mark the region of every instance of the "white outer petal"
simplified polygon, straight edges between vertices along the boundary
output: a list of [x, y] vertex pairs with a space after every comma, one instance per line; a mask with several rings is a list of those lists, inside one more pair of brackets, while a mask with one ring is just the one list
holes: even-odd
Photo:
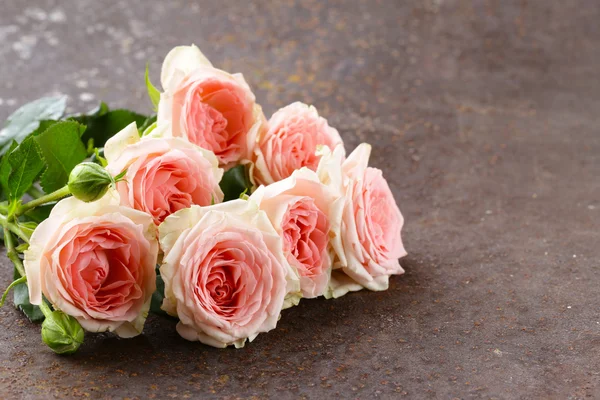
[[171, 130], [172, 125], [171, 121], [167, 120], [163, 120], [159, 125], [158, 120], [155, 128], [147, 135], [142, 137], [141, 140], [144, 140], [154, 138], [169, 138], [173, 137], [172, 132], [172, 128]]
[[179, 46], [175, 47], [168, 53], [163, 62], [161, 70], [161, 84], [164, 91], [172, 91], [184, 77], [197, 68], [201, 66], [207, 66], [212, 67], [211, 63], [204, 55], [196, 45], [189, 46]]
[[316, 172], [321, 182], [333, 190], [336, 194], [340, 195], [344, 194], [344, 178], [342, 172], [342, 166], [344, 162], [345, 151], [343, 145], [338, 145], [333, 151], [327, 146], [320, 146], [317, 150], [317, 155], [321, 156]]
[[342, 165], [342, 169], [345, 174], [352, 172], [353, 176], [362, 176], [362, 175], [368, 166], [371, 150], [371, 145], [367, 143], [362, 143], [355, 148], [353, 152], [349, 155]]
[[[179, 121], [172, 121], [173, 96], [171, 93], [163, 92], [160, 96], [157, 113], [157, 129], [162, 128], [166, 125], [179, 124]], [[168, 132], [172, 137], [172, 130], [169, 128]]]
[[351, 278], [341, 271], [337, 270], [333, 270], [331, 277], [329, 287], [325, 294], [325, 298], [329, 299], [332, 298], [337, 298], [342, 296], [352, 291], [358, 291], [363, 289], [363, 286], [357, 283]]
[[128, 145], [136, 143], [140, 141], [140, 136], [135, 122], [133, 122], [127, 126], [108, 140], [105, 144], [104, 149], [104, 156], [109, 163], [119, 157], [120, 155]]

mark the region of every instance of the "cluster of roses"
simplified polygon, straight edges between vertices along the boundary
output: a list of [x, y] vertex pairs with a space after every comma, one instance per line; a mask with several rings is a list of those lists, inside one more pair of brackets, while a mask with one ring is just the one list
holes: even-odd
[[[333, 298], [364, 288], [372, 290], [387, 290], [390, 275], [403, 273], [397, 259], [406, 255], [400, 236], [404, 219], [380, 170], [368, 166], [370, 146], [362, 143], [347, 158], [340, 136], [313, 107], [297, 102], [278, 110], [267, 120], [241, 74], [230, 74], [212, 66], [196, 46], [175, 47], [164, 60], [161, 73], [162, 93], [157, 94], [157, 122], [140, 133], [134, 122], [107, 141], [104, 147], [105, 167], [89, 163], [71, 172], [70, 190], [73, 195], [58, 202], [47, 219], [35, 228], [23, 261], [32, 305], [48, 301], [53, 308], [91, 332], [111, 331], [124, 338], [141, 334], [157, 281], [156, 264], [165, 289], [161, 309], [180, 320], [176, 329], [183, 338], [218, 347], [243, 346], [246, 340], [252, 341], [258, 334], [274, 329], [283, 309], [297, 304], [301, 298]], [[249, 193], [242, 193], [240, 198], [225, 202], [220, 182], [225, 171], [243, 164], [253, 185]]]

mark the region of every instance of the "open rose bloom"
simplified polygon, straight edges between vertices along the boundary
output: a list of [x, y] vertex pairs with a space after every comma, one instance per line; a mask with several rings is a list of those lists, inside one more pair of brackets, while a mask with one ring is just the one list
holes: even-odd
[[329, 126], [327, 120], [319, 116], [315, 108], [299, 102], [295, 102], [275, 112], [266, 125], [261, 126], [253, 131], [254, 150], [252, 156], [254, 164], [253, 177], [256, 183], [266, 185], [276, 182], [291, 176], [294, 171], [303, 167], [316, 171], [319, 161], [317, 150], [320, 146], [334, 148], [339, 145], [343, 146], [342, 140], [337, 130]]
[[367, 166], [371, 149], [370, 145], [363, 143], [357, 147], [347, 159], [343, 160], [343, 149], [335, 149], [332, 153], [326, 149], [318, 169], [320, 179], [345, 198], [342, 208], [340, 235], [333, 237], [332, 244], [336, 257], [327, 297], [340, 297], [348, 292], [367, 288], [371, 290], [384, 290], [388, 288], [390, 275], [400, 274], [404, 272], [397, 260], [407, 254], [402, 243], [401, 232], [404, 220], [391, 191], [380, 170]]
[[162, 309], [180, 319], [176, 329], [183, 338], [217, 347], [235, 346], [242, 347], [247, 339], [251, 341], [260, 333], [274, 329], [288, 293], [299, 292], [298, 276], [289, 265], [283, 252], [281, 239], [271, 224], [266, 214], [249, 201], [235, 200], [207, 207], [193, 207], [179, 211], [167, 218], [159, 228], [160, 243], [165, 255], [159, 271], [165, 283], [165, 296]]
[[114, 176], [126, 170], [124, 180], [117, 182], [117, 188], [121, 197], [122, 204], [151, 214], [157, 226], [169, 215], [192, 205], [207, 205], [222, 201], [223, 194], [218, 184], [224, 172], [218, 166], [218, 161], [214, 154], [180, 138], [164, 137], [145, 137], [141, 140], [135, 122], [124, 129], [108, 141], [105, 146], [105, 153], [108, 163], [107, 170]]
[[150, 305], [151, 296], [155, 290], [155, 265], [157, 261], [158, 247], [155, 228], [150, 215], [119, 205], [118, 194], [110, 190], [102, 199], [91, 203], [85, 203], [74, 198], [62, 199], [53, 209], [49, 217], [38, 226], [31, 237], [29, 249], [25, 253], [25, 267], [31, 303], [37, 305], [41, 303], [43, 294], [55, 308], [77, 319], [83, 328], [92, 332], [114, 331], [120, 337], [132, 337], [141, 333]]
[[197, 145], [215, 153], [221, 165], [227, 167], [249, 158], [248, 135], [253, 125], [263, 123], [264, 118], [261, 108], [255, 102], [255, 97], [241, 74], [231, 74], [213, 67], [196, 46], [179, 46], [170, 51], [163, 63], [161, 74], [161, 81], [164, 91], [161, 95], [158, 111], [158, 125], [171, 124], [172, 128], [169, 133], [176, 137], [184, 138]]
[[339, 234], [339, 229], [330, 229], [339, 227], [338, 217], [334, 214], [340, 203], [340, 197], [336, 197], [331, 190], [320, 182], [316, 173], [306, 168], [294, 172], [290, 177], [265, 187], [261, 186], [252, 195], [249, 200], [259, 204], [260, 209], [265, 211], [274, 227], [283, 240], [283, 250], [291, 266], [295, 268], [300, 278], [301, 293], [302, 297], [313, 298], [323, 295], [328, 286], [331, 273], [331, 259], [328, 249], [331, 235]]

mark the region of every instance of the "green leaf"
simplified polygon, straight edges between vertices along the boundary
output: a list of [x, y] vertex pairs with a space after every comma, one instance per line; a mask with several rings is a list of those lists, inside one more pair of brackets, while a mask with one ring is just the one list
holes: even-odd
[[94, 148], [94, 153], [91, 158], [91, 162], [93, 162], [102, 166], [105, 167], [108, 165], [106, 158], [104, 158], [104, 148], [98, 149], [100, 148]]
[[101, 148], [109, 138], [113, 136], [132, 122], [136, 122], [138, 128], [148, 122], [152, 117], [148, 117], [129, 110], [121, 109], [111, 111], [105, 102], [101, 102], [99, 106], [85, 114], [81, 114], [72, 116], [68, 119], [76, 121], [87, 126], [87, 128], [82, 138], [83, 142], [87, 144], [92, 139], [95, 147]]
[[101, 101], [99, 105], [95, 108], [89, 111], [85, 114], [81, 114], [72, 118], [76, 119], [79, 122], [87, 125], [88, 120], [92, 118], [101, 116], [109, 112], [109, 108], [107, 104], [105, 102]]
[[26, 221], [24, 222], [18, 222], [17, 225], [26, 236], [31, 237], [33, 234], [38, 225], [36, 222], [30, 221]]
[[16, 251], [22, 253], [26, 251], [29, 247], [29, 243], [22, 243], [16, 247]]
[[43, 221], [48, 218], [51, 211], [54, 206], [58, 202], [53, 202], [44, 205], [38, 206], [27, 211], [24, 215], [29, 220], [39, 223]]
[[66, 119], [76, 121], [87, 126], [92, 120], [105, 114], [109, 111], [108, 105], [104, 102], [100, 102], [100, 104], [93, 109], [85, 113], [71, 115]]
[[246, 167], [243, 165], [238, 165], [225, 172], [219, 185], [224, 194], [224, 201], [228, 201], [238, 199], [241, 194], [245, 193], [251, 189], [252, 185], [250, 181]]
[[[8, 157], [2, 157], [0, 164], [0, 184], [2, 188], [3, 193], [7, 194], [9, 193], [8, 184], [8, 178], [11, 170], [11, 166], [8, 161]], [[17, 142], [13, 140], [8, 150], [8, 153], [12, 152], [18, 146]]]
[[156, 269], [156, 290], [153, 294], [151, 300], [150, 312], [155, 314], [164, 316], [171, 317], [168, 313], [161, 309], [161, 306], [163, 302], [164, 296], [164, 282], [160, 274], [159, 267], [157, 264]]
[[158, 108], [158, 104], [160, 100], [160, 93], [156, 87], [151, 83], [149, 76], [149, 66], [147, 63], [146, 67], [145, 76], [145, 81], [148, 93], [148, 95], [154, 107], [155, 112]]
[[90, 139], [94, 139], [94, 146], [99, 148], [103, 147], [107, 140], [113, 136], [131, 123], [135, 121], [138, 127], [143, 125], [148, 117], [128, 110], [118, 109], [119, 110], [108, 111], [98, 115], [88, 116], [81, 121], [88, 127], [82, 137], [82, 142], [87, 143]]
[[138, 128], [142, 136], [144, 136], [148, 134], [156, 127], [157, 115], [155, 114], [146, 119], [142, 125], [142, 126]]
[[42, 133], [48, 129], [51, 126], [61, 121], [53, 120], [42, 120], [39, 125], [38, 128], [31, 133], [31, 136], [36, 136]]
[[35, 140], [38, 146], [47, 167], [41, 177], [41, 185], [46, 193], [49, 193], [59, 189], [67, 184], [69, 175], [73, 168], [87, 157], [86, 149], [81, 139], [81, 135], [84, 131], [86, 127], [74, 121], [63, 121], [50, 126], [47, 130], [35, 137]]
[[94, 155], [97, 149], [94, 145], [94, 141], [93, 138], [91, 138], [87, 141], [86, 150], [86, 151], [89, 156]]
[[5, 127], [0, 132], [0, 155], [5, 154], [9, 149], [11, 143], [14, 139], [17, 143], [21, 143], [28, 135], [36, 130], [42, 120], [50, 120], [59, 119], [64, 113], [66, 106], [66, 96], [59, 96], [57, 97], [47, 97], [39, 99], [24, 105], [14, 112], [8, 119]]
[[13, 281], [7, 288], [3, 294], [0, 300], [0, 308], [4, 305], [6, 298], [10, 290], [20, 283], [25, 283], [27, 279], [25, 275]]
[[44, 163], [38, 151], [34, 137], [30, 136], [23, 141], [20, 145], [13, 150], [6, 156], [10, 165], [10, 170], [7, 183], [10, 200], [19, 200], [33, 184], [37, 177], [44, 167]]
[[127, 168], [120, 172], [120, 173], [113, 177], [115, 183], [120, 181], [123, 180], [123, 179], [127, 172]]
[[[13, 287], [13, 299], [15, 306], [19, 309], [33, 322], [39, 322], [44, 319], [44, 315], [38, 306], [30, 304], [28, 288], [26, 283], [21, 283]], [[15, 267], [14, 274], [14, 280], [21, 278]]]

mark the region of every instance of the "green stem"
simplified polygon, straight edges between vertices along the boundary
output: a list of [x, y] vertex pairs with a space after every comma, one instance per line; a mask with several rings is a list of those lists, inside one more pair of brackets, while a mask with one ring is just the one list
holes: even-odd
[[4, 236], [4, 240], [7, 251], [8, 258], [12, 261], [16, 268], [20, 276], [25, 276], [25, 270], [22, 261], [18, 255], [15, 246], [15, 242], [13, 237], [7, 226], [3, 226]]
[[25, 242], [29, 244], [30, 242], [30, 235], [29, 235], [22, 230], [18, 225], [18, 224], [11, 223], [8, 227], [10, 231], [16, 235]]
[[21, 283], [25, 283], [27, 279], [26, 276], [23, 276], [18, 279], [12, 282], [7, 288], [2, 296], [0, 300], [0, 307], [3, 307], [4, 304], [7, 296], [11, 289]]
[[[12, 235], [7, 226], [3, 226], [5, 246], [7, 250], [7, 254], [8, 258], [12, 261], [19, 274], [22, 278], [26, 278], [26, 273], [22, 261], [18, 255], [17, 251], [16, 251], [14, 239]], [[52, 311], [49, 306], [43, 298], [41, 302], [38, 306], [46, 318], [47, 318], [51, 315]]]
[[38, 198], [19, 206], [15, 212], [13, 217], [17, 217], [34, 208], [38, 206], [58, 200], [69, 195], [70, 191], [67, 185], [53, 192]]
[[17, 222], [13, 223], [8, 224], [8, 229], [13, 233], [19, 237], [24, 242], [29, 244], [29, 239], [31, 239], [31, 235], [23, 231]]
[[2, 227], [6, 227], [10, 231], [16, 235], [24, 241], [24, 242], [29, 243], [30, 239], [30, 236], [21, 229], [16, 222], [8, 222], [8, 221], [7, 217], [1, 214], [0, 215], [0, 224]]
[[36, 199], [41, 197], [44, 196], [44, 192], [39, 189], [35, 186], [31, 186], [27, 191], [27, 192], [32, 198]]
[[52, 311], [44, 298], [42, 298], [42, 300], [39, 306], [40, 309], [46, 318], [49, 318], [52, 313]]

